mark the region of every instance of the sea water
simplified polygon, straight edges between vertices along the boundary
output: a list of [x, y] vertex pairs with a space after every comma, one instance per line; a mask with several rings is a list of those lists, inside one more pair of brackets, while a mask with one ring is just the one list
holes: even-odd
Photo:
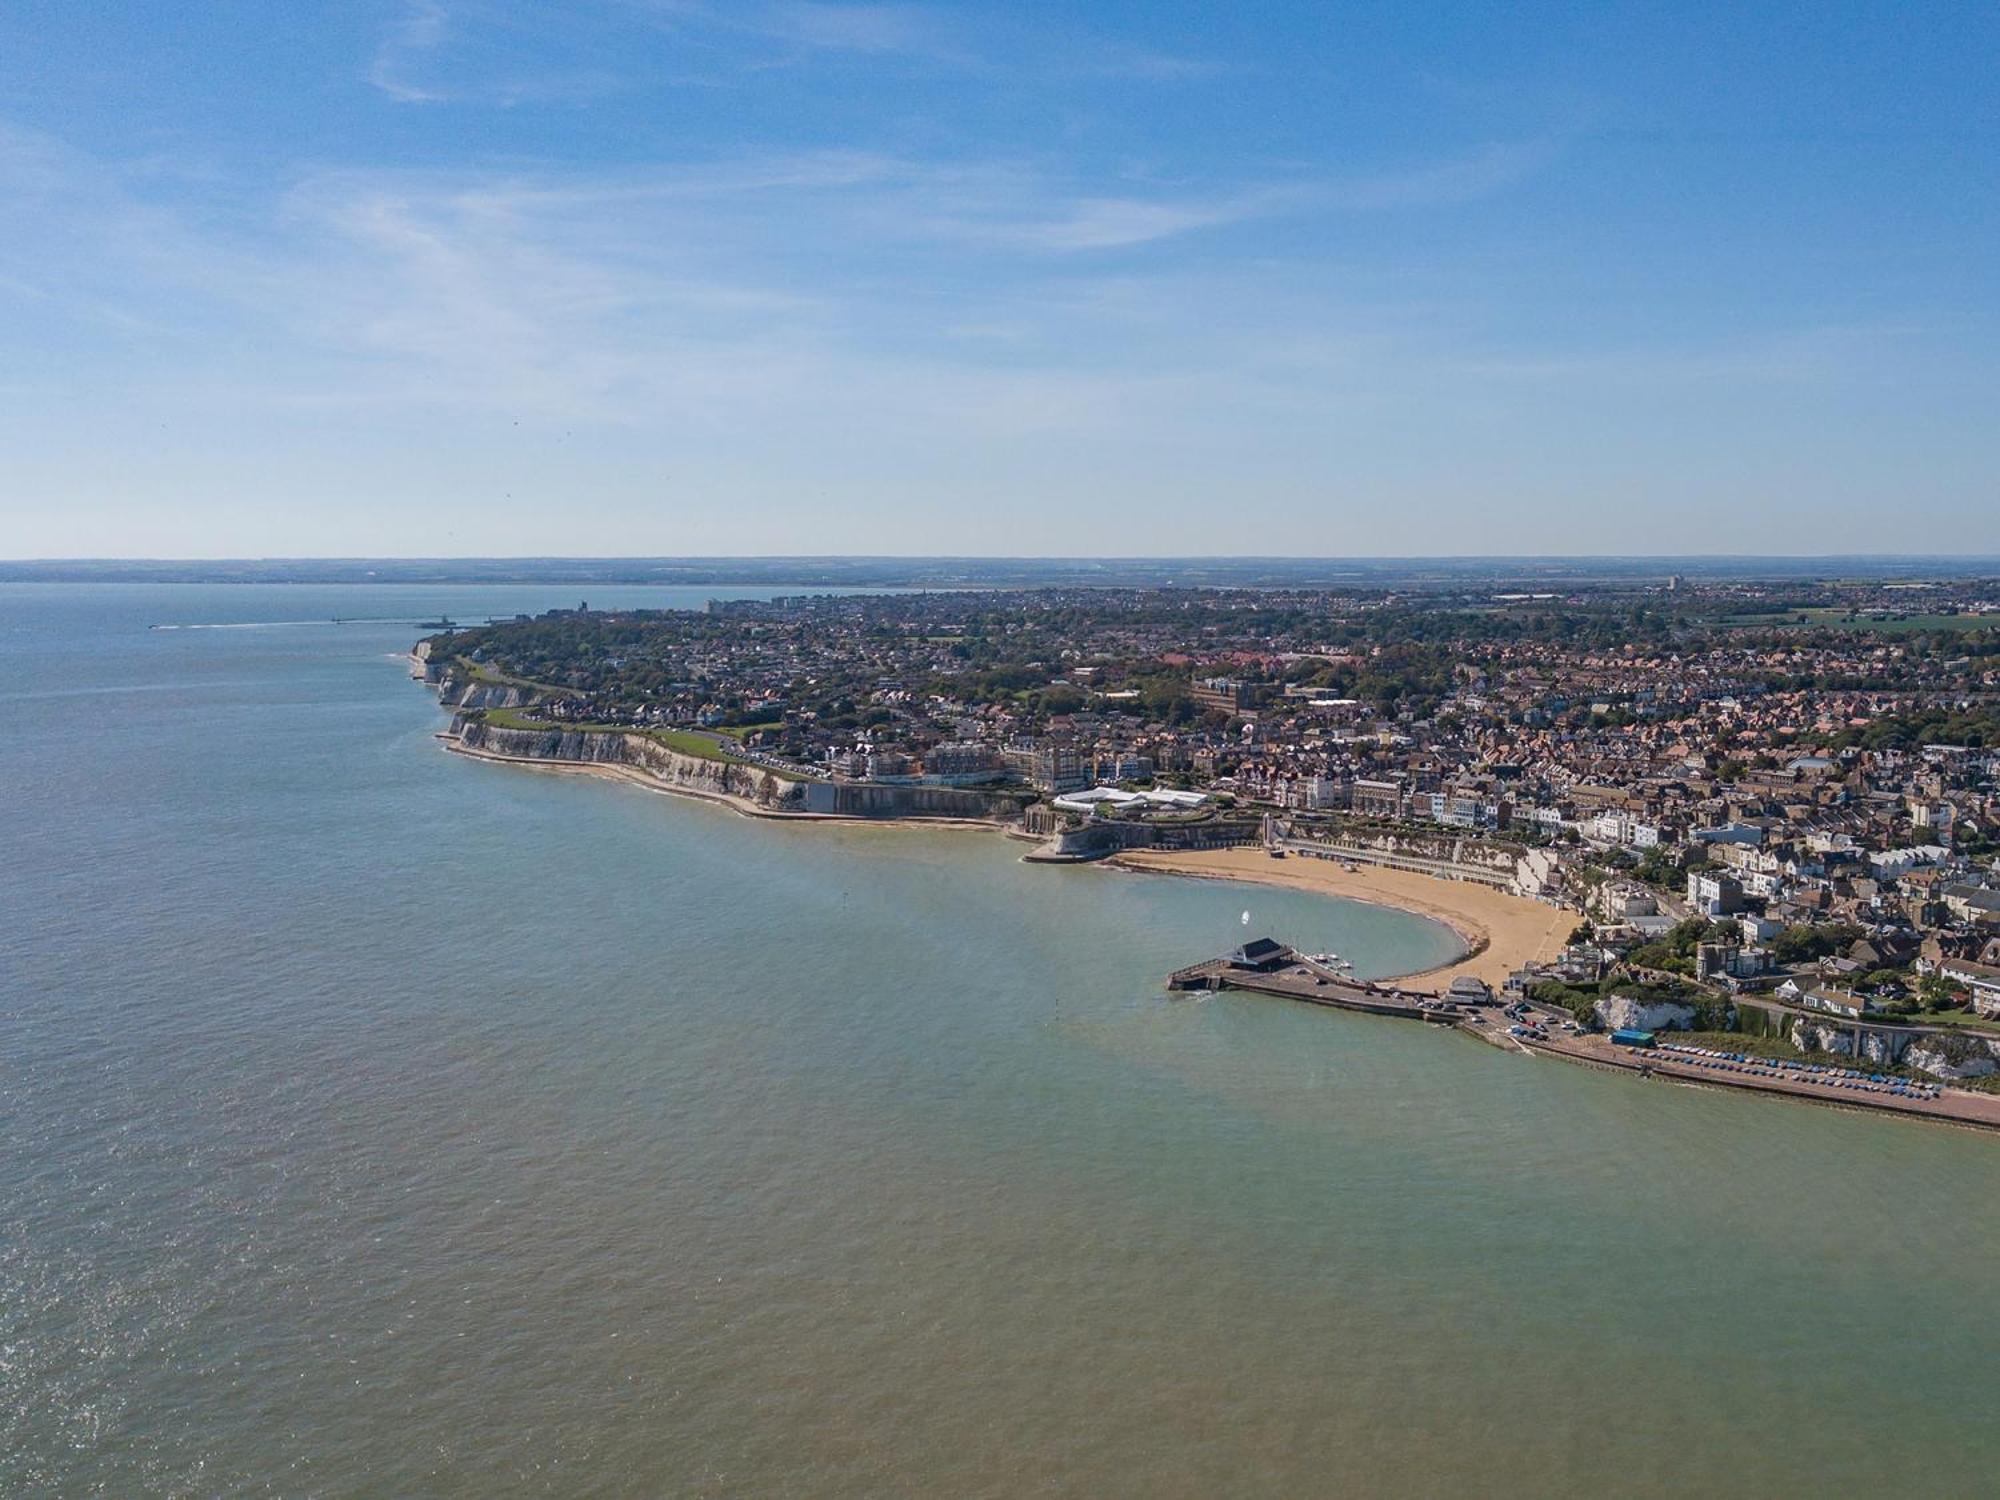
[[[1169, 997], [1167, 971], [1264, 933], [1388, 974], [1449, 955], [1442, 928], [1386, 909], [1236, 885], [1019, 863], [1020, 846], [988, 832], [778, 824], [604, 780], [481, 764], [440, 751], [441, 714], [400, 658], [426, 620], [573, 605], [576, 589], [14, 585], [0, 595], [0, 1495], [1402, 1495], [1991, 1493], [2000, 1452], [2000, 1307], [1989, 1286], [2000, 1227], [2000, 1140], [1967, 1132], [1646, 1082], [1496, 1050], [1444, 1031], [1247, 996]], [[589, 589], [593, 605], [691, 605], [726, 590]]]

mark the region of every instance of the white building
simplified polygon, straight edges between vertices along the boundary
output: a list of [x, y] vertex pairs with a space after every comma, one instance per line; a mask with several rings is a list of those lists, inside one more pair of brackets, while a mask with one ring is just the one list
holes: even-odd
[[1712, 919], [1739, 911], [1742, 906], [1743, 888], [1736, 880], [1728, 876], [1699, 871], [1689, 872], [1687, 884], [1687, 901], [1698, 914]]

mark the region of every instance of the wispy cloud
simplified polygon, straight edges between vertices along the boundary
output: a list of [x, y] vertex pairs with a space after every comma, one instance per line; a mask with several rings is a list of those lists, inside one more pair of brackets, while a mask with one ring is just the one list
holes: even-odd
[[[1723, 332], [1513, 328], [1461, 264], [1420, 271], [1403, 258], [1369, 276], [1310, 249], [1316, 236], [1207, 234], [1260, 217], [1421, 240], [1401, 210], [1504, 190], [1536, 157], [1476, 148], [1428, 167], [1271, 185], [1145, 183], [1006, 160], [942, 161], [867, 151], [796, 152], [641, 167], [319, 171], [264, 194], [239, 180], [100, 162], [59, 143], [0, 131], [0, 218], [24, 228], [0, 241], [0, 366], [27, 371], [7, 415], [88, 410], [91, 423], [139, 423], [139, 446], [168, 431], [242, 460], [245, 483], [351, 434], [411, 496], [477, 468], [514, 478], [493, 434], [591, 432], [549, 465], [551, 486], [589, 446], [599, 488], [671, 472], [744, 506], [751, 489], [832, 491], [933, 518], [939, 486], [1004, 518], [1009, 484], [1058, 495], [1114, 470], [1138, 521], [1158, 494], [1181, 494], [1197, 519], [1255, 463], [1264, 485], [1318, 507], [1325, 477], [1395, 486], [1426, 472], [1455, 487], [1483, 456], [1525, 484], [1524, 435], [1588, 430], [1602, 446], [1652, 453], [1664, 408], [1738, 430], [1738, 452], [1757, 452], [1751, 412], [1837, 401], [1911, 358], [1920, 330], [1767, 325]], [[23, 433], [53, 473], [76, 454]]]
[[407, 103], [437, 103], [447, 96], [441, 91], [412, 81], [413, 65], [436, 50], [447, 38], [450, 16], [441, 0], [409, 0], [404, 14], [392, 23], [379, 43], [368, 69], [368, 81], [395, 100]]
[[1098, 50], [1080, 61], [1081, 71], [1104, 75], [1172, 82], [1213, 78], [1230, 71], [1229, 66], [1218, 60], [1177, 55], [1144, 48], [1124, 48], [1110, 46]]
[[955, 50], [947, 45], [941, 26], [932, 12], [915, 6], [813, 3], [809, 0], [786, 0], [782, 3], [746, 7], [725, 22], [777, 39], [813, 48], [868, 53], [950, 55]]
[[996, 77], [1123, 78], [1169, 83], [1214, 76], [1218, 65], [1075, 30], [1028, 23], [1003, 11], [969, 13], [922, 4], [838, 3], [834, 0], [459, 0], [404, 0], [404, 8], [387, 26], [366, 69], [367, 81], [395, 101], [407, 104], [581, 102], [621, 89], [700, 82], [803, 66], [819, 58], [843, 58]]
[[1549, 138], [1524, 141], [1489, 141], [1455, 157], [1418, 163], [1401, 169], [1335, 178], [1326, 188], [1328, 199], [1338, 206], [1356, 210], [1386, 210], [1467, 203], [1493, 195], [1526, 180], [1550, 165], [1559, 153], [1559, 143]]
[[1907, 323], [1885, 322], [1864, 324], [1831, 324], [1750, 331], [1724, 342], [1680, 340], [1608, 347], [1579, 347], [1460, 356], [1448, 361], [1455, 372], [1474, 380], [1554, 387], [1575, 386], [1658, 390], [1712, 386], [1794, 387], [1838, 380], [1844, 373], [1889, 363], [1898, 347], [1921, 337], [1921, 329]]
[[1144, 245], [1276, 214], [1298, 203], [1301, 195], [1294, 191], [1267, 189], [1222, 196], [1170, 198], [1083, 196], [1038, 207], [1028, 217], [978, 216], [967, 213], [930, 220], [930, 227], [942, 234], [1038, 251], [1058, 253], [1121, 249]]
[[1489, 148], [1391, 174], [1205, 190], [1080, 182], [1015, 161], [940, 162], [866, 151], [799, 152], [613, 170], [324, 170], [291, 184], [262, 211], [217, 216], [166, 201], [158, 174], [136, 175], [42, 139], [0, 136], [0, 212], [38, 228], [0, 247], [0, 284], [22, 318], [67, 318], [115, 357], [93, 378], [129, 382], [128, 400], [401, 417], [426, 410], [617, 427], [659, 443], [788, 432], [836, 443], [848, 432], [995, 438], [1201, 430], [1225, 409], [1246, 426], [1352, 421], [1419, 397], [1476, 409], [1509, 399], [1747, 387], [1774, 379], [1825, 384], [1880, 353], [1864, 336], [1796, 330], [1710, 343], [1550, 346], [1474, 332], [1480, 313], [1463, 302], [1349, 289], [1313, 258], [1290, 262], [1204, 233], [1266, 217], [1394, 223], [1400, 209], [1498, 191], [1536, 167], [1538, 151]]
[[[621, 423], [737, 421], [862, 392], [986, 427], [1012, 413], [1063, 423], [1210, 383], [1232, 369], [1241, 382], [1292, 342], [1291, 311], [1272, 324], [1272, 267], [1238, 284], [1226, 256], [1207, 264], [1192, 244], [1206, 232], [1263, 218], [1408, 204], [1497, 184], [1518, 162], [1475, 152], [1473, 164], [1370, 180], [1367, 192], [1309, 182], [1202, 188], [1083, 182], [1015, 161], [940, 162], [869, 151], [806, 151], [612, 170], [321, 171], [288, 186], [261, 221], [235, 213], [229, 233], [154, 200], [147, 183], [47, 142], [16, 142], [11, 187], [43, 198], [39, 221], [63, 237], [0, 259], [0, 278], [84, 310], [104, 330], [164, 319], [145, 336], [168, 347], [186, 337], [182, 385], [203, 365], [227, 383], [248, 345], [272, 350], [253, 384], [231, 398], [258, 402], [461, 406]], [[1226, 300], [1239, 304], [1232, 326], [1265, 329], [1236, 349], [1219, 348], [1207, 314]], [[1296, 362], [1272, 378], [1325, 380], [1331, 367]]]

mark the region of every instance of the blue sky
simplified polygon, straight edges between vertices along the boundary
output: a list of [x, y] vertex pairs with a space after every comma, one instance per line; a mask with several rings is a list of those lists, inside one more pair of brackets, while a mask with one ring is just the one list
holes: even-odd
[[1989, 4], [1335, 4], [853, 5], [800, 0], [414, 0], [178, 6], [15, 0], [0, 9], [0, 556], [826, 553], [2000, 552], [2000, 8]]

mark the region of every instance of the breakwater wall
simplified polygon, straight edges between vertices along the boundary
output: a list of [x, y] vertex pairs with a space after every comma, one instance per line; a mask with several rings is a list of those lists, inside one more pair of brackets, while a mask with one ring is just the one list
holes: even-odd
[[859, 818], [933, 818], [1012, 821], [1020, 815], [1020, 798], [977, 790], [934, 786], [821, 781], [804, 783], [801, 806], [806, 811], [825, 815]]
[[[1153, 823], [1113, 818], [1093, 818], [1071, 827], [1054, 826], [1043, 857], [1064, 861], [1096, 859], [1129, 849], [1192, 850], [1235, 847], [1256, 844], [1261, 840], [1262, 819], [1257, 817], [1219, 817], [1202, 820]], [[1034, 815], [1046, 810], [1031, 809], [1029, 831], [1041, 831]]]
[[1426, 835], [1339, 829], [1287, 820], [1274, 824], [1274, 841], [1289, 852], [1409, 871], [1437, 878], [1471, 882], [1535, 899], [1556, 900], [1562, 891], [1560, 862], [1552, 851], [1472, 836]]

